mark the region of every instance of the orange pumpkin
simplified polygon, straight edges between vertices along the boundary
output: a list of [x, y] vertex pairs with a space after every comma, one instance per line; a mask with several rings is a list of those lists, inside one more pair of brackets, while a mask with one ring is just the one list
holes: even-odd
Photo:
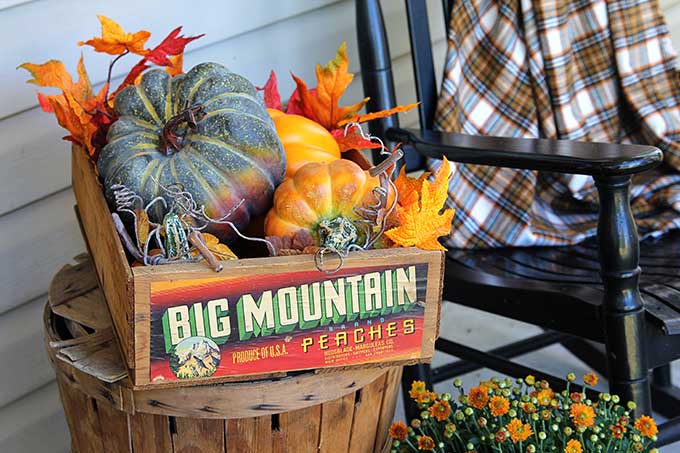
[[330, 162], [341, 158], [340, 148], [333, 136], [322, 126], [314, 121], [299, 115], [287, 114], [275, 109], [267, 109], [273, 120], [280, 139], [283, 145], [287, 161], [286, 177], [292, 177], [304, 164], [312, 162]]
[[[293, 178], [286, 178], [275, 190], [273, 206], [265, 218], [265, 234], [270, 236], [293, 237], [299, 230], [308, 230], [317, 245], [321, 244], [321, 236], [319, 231], [320, 225], [341, 218], [352, 222], [358, 218], [354, 208], [365, 207], [375, 204], [376, 200], [372, 190], [380, 184], [379, 178], [371, 176], [352, 161], [343, 159], [325, 163], [309, 163], [301, 167]], [[394, 195], [390, 193], [390, 204]]]

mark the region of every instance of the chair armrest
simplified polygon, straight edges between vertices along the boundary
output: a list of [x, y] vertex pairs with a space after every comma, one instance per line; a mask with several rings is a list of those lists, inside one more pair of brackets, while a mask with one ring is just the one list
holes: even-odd
[[480, 136], [434, 131], [424, 131], [412, 129], [392, 128], [387, 131], [387, 139], [411, 145], [420, 153], [428, 157], [437, 158], [444, 156], [451, 161], [463, 163], [487, 165], [492, 166], [598, 176], [620, 176], [639, 173], [657, 166], [662, 162], [663, 155], [661, 151], [653, 146], [580, 142], [561, 140], [531, 139]]

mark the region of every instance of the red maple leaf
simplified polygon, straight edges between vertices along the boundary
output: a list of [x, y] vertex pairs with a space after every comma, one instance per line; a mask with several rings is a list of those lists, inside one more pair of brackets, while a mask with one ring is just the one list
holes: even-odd
[[164, 66], [170, 66], [172, 63], [168, 57], [178, 55], [184, 52], [184, 50], [187, 44], [205, 35], [203, 34], [195, 36], [186, 37], [178, 35], [181, 31], [182, 27], [180, 26], [173, 30], [168, 35], [161, 43], [151, 50], [145, 55], [145, 59], [157, 65]]
[[264, 102], [266, 107], [279, 110], [283, 110], [282, 105], [280, 93], [278, 88], [278, 84], [277, 79], [275, 72], [271, 69], [269, 77], [267, 81], [263, 87], [256, 87], [258, 91], [263, 91]]
[[351, 149], [361, 150], [362, 149], [371, 149], [382, 148], [381, 144], [369, 140], [363, 137], [361, 133], [359, 125], [353, 125], [346, 128], [335, 129], [331, 131], [331, 133], [337, 142], [341, 152], [344, 152]]
[[204, 36], [204, 34], [188, 37], [180, 36], [181, 26], [175, 29], [171, 32], [154, 48], [148, 51], [144, 57], [132, 68], [122, 83], [113, 94], [114, 96], [124, 88], [135, 83], [140, 74], [151, 66], [146, 63], [150, 62], [160, 66], [172, 66], [173, 64], [169, 57], [171, 57], [183, 54], [186, 45], [192, 41]]

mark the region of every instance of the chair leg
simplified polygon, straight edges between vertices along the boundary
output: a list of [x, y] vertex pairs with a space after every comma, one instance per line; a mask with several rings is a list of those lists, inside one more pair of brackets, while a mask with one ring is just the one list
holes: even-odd
[[417, 364], [410, 366], [405, 366], [403, 370], [402, 379], [402, 391], [405, 413], [407, 420], [410, 420], [419, 416], [420, 411], [416, 403], [410, 398], [409, 393], [412, 382], [417, 380], [425, 382], [427, 388], [433, 390], [430, 366], [429, 364]]
[[659, 387], [668, 387], [672, 386], [672, 375], [670, 363], [665, 365], [658, 367], [653, 370], [653, 378], [652, 382], [654, 386]]
[[676, 387], [672, 384], [671, 365], [664, 365], [653, 370], [652, 379], [652, 393], [654, 401], [654, 410], [667, 418], [677, 417], [680, 413], [680, 388]]
[[599, 257], [604, 288], [603, 315], [606, 348], [611, 392], [620, 395], [623, 401], [631, 400], [637, 404], [636, 414], [651, 414], [651, 390], [648, 376], [646, 340], [645, 310], [639, 290], [639, 240], [629, 201], [630, 176], [596, 176], [595, 181], [599, 192], [600, 210], [598, 229]]

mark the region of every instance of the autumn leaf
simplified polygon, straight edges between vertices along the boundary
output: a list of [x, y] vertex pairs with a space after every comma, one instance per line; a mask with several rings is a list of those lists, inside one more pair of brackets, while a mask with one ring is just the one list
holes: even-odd
[[263, 91], [264, 102], [266, 107], [278, 110], [283, 110], [282, 105], [277, 79], [275, 72], [271, 69], [269, 77], [267, 81], [263, 87], [257, 87], [257, 91]]
[[383, 118], [390, 116], [396, 113], [406, 112], [418, 106], [421, 103], [414, 103], [412, 104], [404, 105], [400, 105], [394, 108], [371, 113], [366, 114], [362, 115], [356, 115], [350, 118], [345, 119], [339, 122], [337, 126], [340, 127], [350, 123], [361, 123], [372, 120], [376, 119]]
[[394, 182], [398, 195], [398, 203], [403, 207], [408, 206], [418, 201], [420, 197], [420, 192], [423, 182], [428, 178], [430, 174], [429, 172], [425, 172], [418, 178], [413, 178], [406, 175], [405, 166], [402, 166], [399, 174]]
[[150, 62], [160, 66], [164, 66], [168, 67], [174, 64], [171, 58], [182, 55], [187, 44], [205, 35], [204, 34], [188, 37], [180, 36], [181, 26], [175, 29], [167, 35], [160, 44], [147, 52], [144, 56], [130, 71], [121, 84], [112, 95], [113, 97], [124, 88], [135, 84], [135, 82], [145, 70], [151, 67], [148, 63]]
[[137, 243], [137, 245], [140, 250], [144, 250], [146, 245], [150, 228], [149, 218], [147, 212], [142, 209], [136, 209], [135, 212], [136, 221], [135, 228]]
[[126, 33], [120, 25], [111, 19], [99, 14], [98, 18], [102, 26], [101, 37], [94, 37], [87, 41], [78, 42], [79, 46], [87, 45], [93, 47], [95, 51], [106, 53], [112, 55], [119, 55], [128, 52], [144, 56], [147, 51], [143, 48], [150, 36], [149, 32], [144, 30], [133, 33]]
[[[311, 110], [311, 107], [303, 103], [300, 92], [300, 86], [298, 85], [291, 95], [288, 101], [286, 113], [300, 115], [317, 122], [314, 111]], [[303, 81], [299, 80], [300, 82], [311, 96], [316, 96], [316, 88], [307, 90], [307, 88]], [[295, 75], [291, 74], [294, 80], [298, 80]]]
[[[424, 178], [421, 183], [418, 201], [405, 205], [398, 205], [397, 210], [399, 226], [386, 231], [385, 235], [397, 245], [405, 247], [414, 246], [428, 250], [446, 250], [437, 239], [450, 233], [454, 210], [446, 208], [442, 213], [448, 194], [448, 182], [450, 175], [450, 164], [445, 158], [437, 171], [433, 183]], [[399, 193], [400, 199], [403, 194]]]
[[367, 103], [368, 97], [353, 105], [340, 107], [339, 103], [340, 99], [353, 80], [354, 75], [348, 71], [349, 64], [346, 49], [346, 45], [344, 41], [340, 46], [334, 59], [328, 62], [325, 66], [317, 65], [316, 70], [317, 83], [316, 92], [309, 90], [303, 80], [293, 75], [300, 98], [300, 110], [308, 112], [307, 117], [316, 121], [327, 129], [332, 130], [337, 128], [339, 122], [355, 115]]
[[77, 67], [77, 71], [79, 78], [77, 82], [74, 82], [72, 77], [68, 72], [62, 62], [57, 60], [51, 60], [41, 64], [25, 63], [19, 66], [29, 72], [34, 77], [26, 83], [30, 83], [43, 87], [49, 87], [58, 88], [73, 95], [77, 100], [85, 100], [92, 95], [92, 88], [84, 64], [83, 56], [81, 54]]
[[100, 125], [92, 119], [100, 112], [106, 109], [105, 100], [107, 89], [106, 85], [96, 96], [93, 95], [91, 85], [81, 56], [77, 67], [78, 81], [74, 82], [62, 62], [54, 60], [41, 64], [24, 63], [20, 67], [30, 72], [33, 78], [27, 82], [44, 87], [59, 88], [62, 94], [48, 95], [38, 93], [38, 99], [42, 109], [47, 112], [54, 113], [59, 124], [71, 133], [65, 139], [83, 146], [91, 157], [95, 154], [95, 148], [91, 140]]
[[[202, 233], [203, 239], [207, 247], [213, 254], [219, 260], [234, 260], [238, 259], [234, 253], [226, 244], [220, 243], [217, 237], [209, 233]], [[197, 250], [193, 250], [192, 254], [197, 257], [199, 253]]]
[[145, 55], [145, 59], [157, 65], [164, 66], [172, 65], [169, 57], [183, 54], [186, 45], [195, 40], [201, 38], [204, 34], [194, 36], [186, 37], [180, 35], [182, 28], [181, 26], [172, 31], [163, 39], [159, 45], [149, 51]]
[[183, 68], [183, 53], [169, 57], [170, 65], [166, 66], [166, 72], [171, 76], [176, 76], [184, 73]]
[[358, 125], [354, 125], [347, 128], [337, 129], [330, 132], [337, 142], [341, 152], [344, 152], [351, 149], [355, 149], [359, 150], [366, 149], [373, 149], [382, 148], [381, 144], [369, 140], [363, 137], [360, 129]]

